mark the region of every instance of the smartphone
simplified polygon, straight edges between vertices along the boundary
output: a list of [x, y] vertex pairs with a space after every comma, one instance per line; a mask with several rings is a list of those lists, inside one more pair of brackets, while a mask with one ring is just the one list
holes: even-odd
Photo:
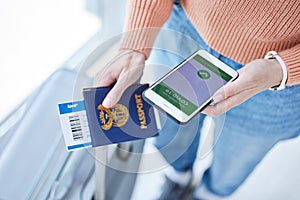
[[180, 122], [185, 123], [189, 121], [194, 116], [212, 102], [212, 97], [215, 92], [227, 83], [233, 81], [238, 77], [238, 73], [233, 69], [209, 53], [203, 50], [199, 50], [186, 59], [181, 63], [156, 82], [144, 92], [144, 97], [149, 101], [163, 110]]

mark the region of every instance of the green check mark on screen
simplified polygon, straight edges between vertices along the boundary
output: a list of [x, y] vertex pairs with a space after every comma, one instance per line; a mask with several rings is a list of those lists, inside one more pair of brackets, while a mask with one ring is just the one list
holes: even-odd
[[199, 70], [197, 73], [200, 78], [203, 79], [209, 79], [211, 75], [210, 74], [208, 71], [204, 70]]

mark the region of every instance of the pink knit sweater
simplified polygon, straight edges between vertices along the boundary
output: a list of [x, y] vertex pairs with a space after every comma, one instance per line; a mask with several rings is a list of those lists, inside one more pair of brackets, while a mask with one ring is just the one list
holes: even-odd
[[[246, 1], [242, 0], [183, 0], [181, 1], [187, 15], [207, 44], [220, 53], [240, 63], [245, 64], [255, 59], [262, 58], [268, 51], [273, 50], [277, 51], [286, 64], [288, 69], [288, 78], [287, 85], [292, 85], [300, 83], [300, 0], [250, 0]], [[129, 0], [128, 4], [125, 31], [140, 30], [131, 32], [124, 37], [121, 48], [134, 49], [142, 52], [148, 56], [159, 29], [151, 29], [151, 31], [141, 31], [142, 28], [156, 27], [160, 28], [166, 21], [170, 15], [172, 10], [172, 0]]]

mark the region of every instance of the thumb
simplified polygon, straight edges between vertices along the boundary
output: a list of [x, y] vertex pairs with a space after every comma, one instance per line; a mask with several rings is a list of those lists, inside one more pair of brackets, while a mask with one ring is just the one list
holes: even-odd
[[121, 98], [121, 97], [126, 89], [129, 85], [124, 83], [122, 80], [123, 79], [118, 79], [118, 80], [111, 90], [110, 91], [106, 96], [102, 103], [103, 106], [107, 108], [110, 108], [114, 106]]
[[235, 81], [228, 83], [220, 88], [213, 96], [213, 99], [215, 103], [218, 103], [224, 100], [241, 92], [241, 86], [242, 84], [238, 81], [240, 80], [235, 80]]

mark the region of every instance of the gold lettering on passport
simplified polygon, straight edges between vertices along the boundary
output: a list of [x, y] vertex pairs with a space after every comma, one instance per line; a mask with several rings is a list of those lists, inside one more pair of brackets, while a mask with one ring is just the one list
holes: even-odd
[[143, 111], [143, 107], [142, 96], [138, 94], [135, 94], [136, 104], [138, 115], [140, 123], [140, 128], [142, 129], [146, 129], [147, 127], [147, 123], [144, 110]]
[[111, 108], [105, 108], [101, 103], [98, 107], [100, 123], [103, 130], [107, 130], [111, 129], [112, 126], [116, 127], [120, 127], [125, 125], [127, 122], [129, 118], [129, 113], [127, 109], [124, 105], [120, 104], [117, 104]]

